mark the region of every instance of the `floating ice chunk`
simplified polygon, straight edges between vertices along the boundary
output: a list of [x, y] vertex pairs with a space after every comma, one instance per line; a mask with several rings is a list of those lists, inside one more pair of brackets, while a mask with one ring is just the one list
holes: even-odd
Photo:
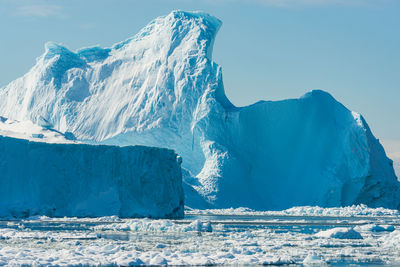
[[156, 256], [150, 260], [149, 264], [153, 266], [164, 266], [168, 264], [168, 261], [163, 257], [159, 255]]
[[212, 232], [213, 230], [211, 223], [209, 221], [205, 222], [199, 221], [201, 220], [196, 220], [189, 224], [179, 224], [172, 221], [163, 219], [159, 220], [146, 219], [131, 219], [126, 221], [122, 223], [114, 223], [94, 226], [94, 230], [99, 230], [103, 231], [107, 230], [118, 231], [146, 232], [189, 232], [193, 231], [202, 232]]
[[127, 222], [124, 224], [118, 225], [117, 223], [117, 227], [125, 227], [129, 229], [130, 231], [139, 232], [161, 232], [174, 231], [178, 231], [178, 226], [171, 221], [169, 220], [156, 220], [145, 219], [141, 220], [131, 220]]
[[304, 259], [303, 264], [305, 266], [327, 266], [327, 264], [322, 257], [317, 255], [318, 254], [311, 253], [313, 254], [308, 254], [306, 258]]
[[185, 231], [190, 231], [207, 232], [212, 232], [212, 227], [210, 222], [203, 222], [199, 220], [196, 220], [192, 222], [192, 223], [185, 227]]
[[316, 237], [327, 238], [347, 239], [363, 239], [363, 238], [360, 233], [356, 231], [352, 228], [340, 227], [336, 228], [335, 228], [319, 232], [316, 234], [315, 235]]
[[387, 235], [382, 236], [380, 239], [382, 242], [383, 246], [388, 246], [393, 247], [400, 248], [400, 230], [396, 230]]

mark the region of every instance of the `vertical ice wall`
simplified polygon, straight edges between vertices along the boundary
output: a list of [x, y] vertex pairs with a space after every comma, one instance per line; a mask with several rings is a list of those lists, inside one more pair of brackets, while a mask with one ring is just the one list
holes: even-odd
[[33, 142], [26, 140], [0, 136], [0, 217], [25, 217], [35, 215], [60, 216], [74, 216], [83, 217], [116, 215], [122, 217], [183, 218], [183, 193], [180, 163], [174, 151], [166, 149], [137, 146], [122, 147], [98, 145], [74, 144], [53, 144]]

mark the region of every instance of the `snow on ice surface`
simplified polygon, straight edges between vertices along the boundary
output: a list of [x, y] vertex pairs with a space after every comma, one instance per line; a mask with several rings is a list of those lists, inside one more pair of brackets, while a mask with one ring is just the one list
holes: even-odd
[[174, 151], [166, 149], [137, 146], [118, 147], [114, 146], [78, 144], [51, 144], [43, 142], [34, 142], [0, 135], [0, 217], [18, 218], [36, 215], [92, 217], [96, 216], [115, 215], [122, 217], [137, 217], [176, 218], [183, 217], [183, 193], [180, 162]]
[[[352, 215], [367, 207], [348, 207], [334, 217], [312, 217], [299, 213], [297, 217], [290, 216], [281, 213], [282, 217], [265, 215], [262, 219], [255, 213], [248, 212], [248, 217], [233, 215], [228, 217], [217, 214], [194, 216], [179, 220], [123, 219], [117, 217], [83, 218], [65, 218], [33, 217], [23, 220], [0, 221], [0, 265], [16, 264], [60, 266], [75, 265], [139, 265], [143, 264], [180, 265], [270, 265], [292, 264], [310, 266], [333, 265], [383, 265], [394, 266], [399, 263], [398, 249], [400, 245], [400, 236], [398, 226], [399, 215], [389, 217], [373, 216], [348, 218], [349, 210], [353, 210]], [[382, 225], [391, 225], [396, 229], [392, 232], [386, 231], [375, 231], [366, 227], [362, 230], [356, 230], [362, 239], [337, 238], [338, 236], [323, 234], [329, 232], [340, 233], [350, 233], [356, 228], [371, 224]]]
[[320, 232], [315, 235], [316, 237], [327, 238], [347, 239], [362, 239], [362, 237], [360, 233], [351, 228], [339, 227], [338, 228], [334, 228]]
[[155, 19], [132, 38], [108, 48], [92, 47], [74, 51], [55, 43], [48, 43], [43, 54], [29, 72], [0, 90], [0, 115], [19, 121], [30, 120], [37, 124], [42, 118], [61, 133], [70, 132], [82, 141], [121, 145], [134, 144], [172, 148], [183, 158], [183, 166], [186, 170], [184, 178], [187, 205], [196, 208], [212, 207], [223, 208], [244, 206], [260, 210], [281, 210], [296, 206], [318, 205], [323, 207], [344, 206], [363, 203], [373, 207], [398, 208], [400, 201], [399, 184], [394, 173], [392, 164], [378, 140], [374, 137], [362, 116], [347, 109], [326, 92], [315, 90], [298, 99], [279, 101], [261, 101], [249, 106], [238, 108], [230, 103], [224, 92], [221, 68], [212, 61], [212, 50], [215, 37], [221, 23], [218, 19], [200, 12], [173, 11], [169, 15]]
[[0, 122], [0, 136], [4, 136], [33, 141], [39, 142], [54, 143], [79, 143], [71, 138], [67, 139], [65, 136], [65, 134], [48, 127], [43, 127], [36, 124], [28, 120], [26, 121], [17, 121], [1, 117]]

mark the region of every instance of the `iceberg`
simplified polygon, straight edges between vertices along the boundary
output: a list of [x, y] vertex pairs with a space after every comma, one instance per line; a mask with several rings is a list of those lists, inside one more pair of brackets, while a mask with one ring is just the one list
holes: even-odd
[[146, 26], [136, 35], [109, 48], [95, 46], [73, 51], [58, 43], [46, 43], [44, 54], [38, 58], [35, 66], [25, 75], [0, 89], [0, 116], [22, 121], [29, 120], [39, 125], [43, 120], [60, 133], [68, 133], [81, 142], [122, 146], [143, 145], [174, 149], [183, 159], [183, 177], [187, 205], [194, 208], [213, 208], [247, 207], [260, 210], [279, 210], [297, 206], [312, 206], [333, 207], [363, 204], [373, 207], [398, 208], [400, 203], [399, 183], [393, 169], [393, 163], [386, 156], [384, 149], [372, 133], [363, 117], [357, 113], [349, 110], [324, 91], [314, 90], [297, 99], [278, 101], [261, 101], [247, 107], [235, 107], [225, 95], [221, 68], [212, 59], [213, 44], [221, 23], [216, 17], [200, 12], [173, 11], [169, 15], [157, 18]]
[[0, 217], [13, 218], [22, 218], [38, 215], [44, 215], [54, 217], [92, 217], [117, 215], [122, 218], [127, 217], [176, 218], [183, 218], [183, 193], [180, 163], [174, 151], [166, 149], [137, 146], [129, 146], [125, 147], [66, 143], [62, 144], [29, 141], [29, 140], [0, 136]]

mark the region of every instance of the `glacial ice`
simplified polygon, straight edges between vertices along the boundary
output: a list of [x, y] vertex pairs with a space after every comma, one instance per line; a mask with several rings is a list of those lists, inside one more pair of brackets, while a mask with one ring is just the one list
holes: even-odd
[[76, 143], [56, 144], [0, 136], [0, 218], [22, 218], [34, 215], [43, 215], [59, 217], [67, 216], [88, 217], [115, 215], [126, 217], [178, 218], [183, 217], [184, 199], [180, 164], [174, 151], [166, 149], [137, 146], [129, 146], [125, 147], [81, 144]]
[[209, 207], [224, 208], [244, 206], [261, 210], [318, 205], [323, 207], [344, 206], [362, 203], [372, 207], [398, 208], [400, 201], [399, 184], [393, 170], [392, 164], [379, 142], [373, 135], [363, 117], [357, 113], [350, 111], [327, 93], [320, 90], [311, 91], [300, 98], [280, 101], [261, 101], [247, 107], [235, 107], [225, 96], [221, 67], [212, 61], [212, 49], [216, 34], [221, 25], [219, 20], [205, 13], [174, 11], [168, 15], [156, 19], [134, 36], [109, 48], [89, 47], [74, 52], [59, 44], [48, 43], [43, 54], [29, 72], [0, 90], [0, 115], [19, 121], [30, 120], [38, 124], [41, 117], [60, 133], [71, 132], [79, 141], [123, 146], [135, 144], [170, 148], [175, 150], [183, 159], [186, 201], [192, 207]]

